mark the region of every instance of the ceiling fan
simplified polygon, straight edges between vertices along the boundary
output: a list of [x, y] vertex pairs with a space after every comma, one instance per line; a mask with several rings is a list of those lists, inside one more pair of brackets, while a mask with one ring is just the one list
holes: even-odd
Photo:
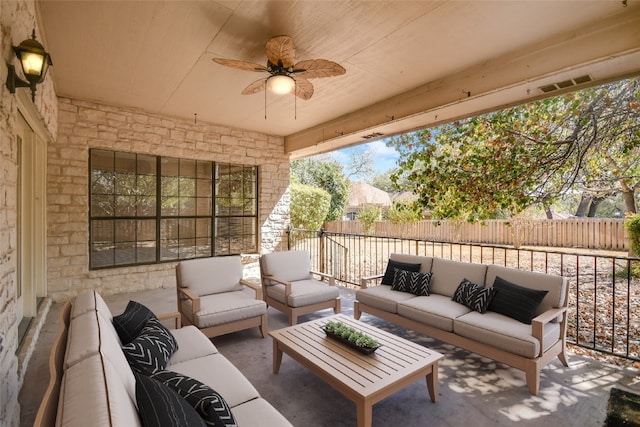
[[245, 61], [219, 58], [212, 58], [215, 63], [241, 70], [259, 72], [266, 72], [270, 74], [267, 78], [260, 79], [252, 83], [242, 91], [243, 95], [255, 94], [269, 87], [273, 91], [281, 94], [290, 93], [295, 87], [295, 95], [304, 100], [309, 100], [315, 91], [309, 79], [335, 76], [345, 74], [346, 70], [340, 65], [332, 61], [322, 59], [310, 60], [305, 60], [295, 63], [295, 47], [291, 36], [282, 35], [268, 39], [265, 45], [267, 60], [267, 66]]

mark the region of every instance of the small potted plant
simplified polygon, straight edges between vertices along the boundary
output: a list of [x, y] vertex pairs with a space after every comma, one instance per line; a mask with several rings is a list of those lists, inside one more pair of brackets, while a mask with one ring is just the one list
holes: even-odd
[[341, 322], [337, 321], [328, 321], [322, 328], [328, 336], [336, 339], [344, 343], [365, 354], [372, 354], [380, 345], [376, 340], [360, 331]]

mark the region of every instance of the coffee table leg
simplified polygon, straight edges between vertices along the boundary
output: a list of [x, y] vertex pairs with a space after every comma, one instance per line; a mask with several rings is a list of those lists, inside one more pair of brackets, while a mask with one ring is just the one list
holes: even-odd
[[283, 353], [281, 349], [279, 348], [277, 340], [273, 340], [273, 373], [276, 374], [279, 372], [280, 367]]
[[371, 427], [372, 423], [372, 404], [369, 402], [362, 401], [357, 403], [357, 427]]
[[432, 366], [431, 372], [426, 375], [426, 380], [427, 386], [429, 393], [432, 402], [437, 402], [438, 394], [438, 364], [436, 361]]

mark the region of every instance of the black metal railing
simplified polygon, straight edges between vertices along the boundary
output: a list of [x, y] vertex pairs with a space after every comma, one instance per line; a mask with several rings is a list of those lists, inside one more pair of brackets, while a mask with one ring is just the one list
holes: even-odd
[[290, 229], [289, 236], [290, 249], [306, 249], [311, 253], [313, 268], [334, 275], [339, 282], [345, 286], [358, 288], [360, 277], [383, 273], [390, 253], [407, 253], [445, 258], [460, 261], [499, 265], [526, 270], [562, 275], [567, 278], [569, 289], [569, 302], [567, 339], [570, 343], [592, 350], [633, 360], [640, 361], [640, 278], [634, 276], [633, 272], [640, 272], [640, 259], [613, 252], [597, 251], [550, 250], [534, 247], [520, 247], [431, 241], [405, 238], [381, 237], [359, 234], [337, 233], [314, 230]]

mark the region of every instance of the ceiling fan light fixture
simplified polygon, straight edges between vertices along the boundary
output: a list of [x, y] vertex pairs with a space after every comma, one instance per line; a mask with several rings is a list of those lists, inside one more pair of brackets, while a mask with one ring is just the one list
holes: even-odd
[[281, 95], [291, 93], [295, 86], [295, 81], [290, 76], [284, 75], [273, 75], [267, 79], [267, 87], [273, 92]]

